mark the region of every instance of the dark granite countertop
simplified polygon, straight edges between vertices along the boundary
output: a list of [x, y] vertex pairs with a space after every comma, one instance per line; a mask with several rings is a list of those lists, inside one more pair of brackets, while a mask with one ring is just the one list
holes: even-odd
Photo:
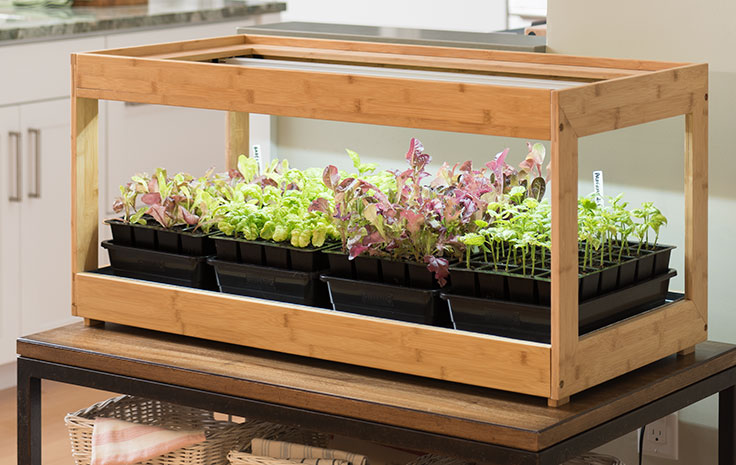
[[146, 5], [139, 5], [108, 7], [15, 7], [7, 2], [0, 1], [0, 45], [11, 45], [20, 41], [30, 41], [51, 40], [61, 38], [71, 38], [76, 35], [113, 33], [128, 29], [153, 28], [231, 21], [254, 15], [282, 12], [287, 8], [285, 2], [258, 0], [152, 0]]

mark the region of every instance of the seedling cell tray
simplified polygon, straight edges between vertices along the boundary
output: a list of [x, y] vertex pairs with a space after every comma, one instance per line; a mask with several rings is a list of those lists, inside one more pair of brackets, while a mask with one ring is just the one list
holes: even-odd
[[440, 299], [440, 290], [421, 289], [350, 279], [328, 275], [322, 275], [322, 280], [326, 282], [328, 286], [332, 305], [334, 310], [348, 312], [389, 319], [445, 327], [451, 327], [447, 305]]
[[216, 269], [217, 283], [221, 292], [317, 307], [330, 308], [326, 284], [320, 281], [319, 273], [288, 270], [244, 263], [239, 263], [211, 258], [207, 261]]
[[208, 290], [216, 290], [216, 285], [214, 271], [206, 262], [207, 256], [190, 256], [116, 244], [112, 241], [102, 241], [101, 246], [108, 250], [111, 266], [116, 276], [126, 277]]
[[325, 254], [328, 260], [328, 267], [330, 275], [335, 277], [350, 278], [355, 278], [356, 274], [355, 260], [348, 260], [347, 255], [338, 248], [325, 250]]
[[[356, 278], [361, 281], [382, 282], [382, 272], [380, 260], [375, 257], [359, 255], [353, 259], [355, 263]], [[347, 259], [347, 256], [343, 257]]]
[[[452, 290], [440, 296], [448, 302], [452, 319], [456, 329], [545, 343], [550, 342], [550, 307], [546, 305], [537, 305], [492, 299], [486, 299], [453, 294]], [[666, 273], [642, 282], [579, 303], [579, 329], [581, 335], [663, 304], [667, 298], [670, 279], [678, 274], [672, 268]]]
[[427, 269], [427, 264], [421, 263], [392, 260], [387, 258], [362, 255], [356, 257], [352, 260], [348, 260], [348, 255], [339, 249], [339, 248], [326, 251], [330, 276], [355, 279], [365, 281], [422, 289], [437, 289], [439, 286], [432, 272]]
[[292, 246], [287, 243], [280, 243], [265, 241], [253, 241], [221, 235], [213, 236], [218, 260], [263, 266], [303, 272], [315, 272], [324, 270], [328, 268], [328, 261], [323, 251], [335, 245], [329, 244], [320, 247], [309, 247], [301, 248]]
[[165, 229], [155, 225], [144, 225], [127, 223], [117, 219], [110, 219], [105, 221], [111, 228], [113, 236], [113, 242], [118, 245], [124, 245], [192, 256], [200, 256], [213, 255], [215, 251], [214, 244], [209, 235], [200, 231], [190, 231], [183, 228]]
[[[481, 254], [471, 258], [471, 268], [466, 268], [465, 261], [450, 267], [453, 294], [533, 304], [550, 305], [550, 273], [548, 268], [537, 266], [533, 277], [528, 266], [525, 274], [520, 267], [515, 265], [508, 268], [503, 263], [495, 264], [483, 260]], [[583, 302], [635, 284], [643, 282], [667, 272], [673, 246], [658, 245], [654, 250], [645, 250], [637, 257], [622, 255], [620, 263], [605, 261], [603, 267], [581, 267], [578, 276], [579, 301]], [[630, 242], [630, 248], [635, 249], [639, 244]]]
[[132, 225], [119, 220], [107, 220], [104, 222], [110, 226], [114, 243], [120, 245], [135, 246], [134, 230]]

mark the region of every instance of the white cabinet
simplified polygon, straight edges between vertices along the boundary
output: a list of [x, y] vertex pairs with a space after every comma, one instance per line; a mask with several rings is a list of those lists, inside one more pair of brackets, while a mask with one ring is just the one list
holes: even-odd
[[[72, 320], [70, 309], [70, 221], [70, 126], [69, 121], [70, 53], [105, 48], [105, 38], [100, 36], [29, 44], [0, 46], [0, 62], [3, 70], [0, 94], [0, 365], [15, 360], [15, 341], [19, 336], [64, 324]], [[9, 385], [8, 380], [2, 379], [0, 385]]]
[[53, 40], [36, 43], [0, 46], [0, 66], [1, 71], [0, 100], [0, 105], [13, 104], [58, 98], [70, 95], [70, 81], [71, 71], [70, 53], [81, 51], [91, 51], [105, 48], [105, 40], [102, 36], [88, 38], [65, 40]]
[[[52, 328], [71, 322], [71, 240], [70, 236], [71, 184], [69, 101], [70, 53], [142, 44], [235, 34], [236, 27], [278, 21], [279, 13], [217, 23], [30, 44], [0, 46], [0, 64], [3, 76], [0, 88], [0, 365], [15, 360], [15, 341], [19, 336]], [[148, 105], [128, 106], [120, 102], [100, 102], [100, 166], [101, 216], [106, 216], [120, 184], [137, 171], [162, 166], [175, 170], [204, 172], [216, 158], [211, 154], [222, 154], [218, 168], [224, 169], [225, 116], [220, 112]], [[108, 227], [100, 229], [102, 239], [109, 235]], [[0, 385], [9, 385], [9, 380], [0, 380]], [[100, 257], [105, 261], [108, 255], [103, 252]]]
[[[70, 52], [101, 49], [106, 45], [104, 36], [26, 44], [0, 46], [0, 61], [2, 69], [2, 85], [0, 89], [0, 364], [15, 360], [15, 340], [22, 334], [44, 329], [70, 321], [70, 289], [69, 238], [70, 134], [68, 97], [70, 92]], [[0, 385], [8, 385], [7, 380], [0, 380]]]
[[20, 208], [20, 258], [21, 334], [28, 334], [56, 327], [73, 321], [69, 306], [61, 303], [71, 302], [71, 242], [70, 221], [71, 215], [70, 110], [69, 98], [20, 106], [20, 118], [24, 147], [25, 194]]
[[19, 335], [20, 295], [19, 291], [20, 275], [19, 243], [20, 237], [20, 215], [22, 187], [22, 147], [19, 106], [0, 107], [0, 306], [0, 363], [6, 363], [15, 358], [15, 340]]
[[15, 339], [21, 335], [40, 331], [65, 324], [74, 320], [68, 306], [60, 303], [71, 301], [70, 286], [70, 201], [71, 197], [69, 99], [64, 98], [51, 101], [0, 108], [0, 161], [2, 168], [0, 214], [1, 222], [0, 237], [0, 364], [12, 361], [15, 357]]
[[106, 48], [109, 49], [178, 41], [232, 35], [236, 33], [237, 26], [249, 26], [276, 22], [280, 22], [280, 13], [273, 13], [264, 15], [247, 17], [225, 22], [188, 25], [184, 26], [132, 32], [124, 32], [106, 35]]

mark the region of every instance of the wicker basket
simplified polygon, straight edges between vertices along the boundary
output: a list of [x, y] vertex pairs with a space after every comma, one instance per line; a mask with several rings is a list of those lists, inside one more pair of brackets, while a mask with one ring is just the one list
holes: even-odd
[[[231, 465], [295, 465], [296, 462], [283, 459], [259, 456], [255, 456], [245, 452], [232, 451], [228, 455], [228, 459]], [[614, 457], [598, 454], [588, 453], [570, 460], [561, 465], [626, 465]], [[470, 465], [470, 463], [454, 458], [429, 454], [420, 456], [406, 465]]]
[[[249, 453], [250, 446], [246, 443], [243, 448], [231, 451], [227, 456], [230, 465], [298, 465], [296, 462], [281, 458], [256, 456]], [[296, 429], [284, 430], [277, 433], [273, 438], [278, 440], [323, 448], [327, 448], [329, 436], [321, 433]], [[612, 456], [589, 452], [567, 461], [563, 465], [626, 465], [622, 461]], [[431, 454], [427, 454], [418, 457], [405, 465], [472, 465], [471, 463], [460, 459], [444, 456]], [[267, 439], [263, 436], [253, 436]]]
[[[269, 457], [254, 456], [248, 452], [250, 448], [249, 444], [244, 444], [243, 447], [230, 451], [227, 457], [230, 465], [294, 465], [294, 462], [289, 460]], [[323, 448], [327, 448], [329, 438], [326, 434], [293, 428], [293, 429], [279, 433], [277, 440]], [[261, 438], [268, 439], [262, 436], [256, 436]]]
[[169, 429], [176, 430], [205, 429], [206, 441], [168, 453], [144, 462], [139, 465], [227, 465], [227, 455], [230, 450], [240, 449], [246, 445], [255, 437], [276, 438], [293, 431], [293, 427], [288, 427], [260, 421], [247, 421], [243, 423], [237, 423], [215, 420], [212, 412], [131, 396], [121, 396], [98, 403], [65, 417], [65, 422], [69, 431], [73, 455], [76, 465], [89, 465], [91, 460], [94, 419], [98, 417], [112, 418], [140, 424], [163, 426]]

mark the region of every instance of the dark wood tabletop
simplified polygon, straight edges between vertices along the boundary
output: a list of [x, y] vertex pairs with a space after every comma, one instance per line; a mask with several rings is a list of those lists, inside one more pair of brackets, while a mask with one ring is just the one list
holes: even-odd
[[559, 408], [547, 408], [546, 399], [294, 356], [110, 324], [100, 327], [87, 327], [80, 323], [18, 339], [18, 352], [22, 357], [123, 375], [364, 420], [532, 451], [539, 451], [736, 365], [736, 345], [708, 341], [698, 345], [694, 353], [683, 357], [672, 356], [574, 396], [569, 404]]

